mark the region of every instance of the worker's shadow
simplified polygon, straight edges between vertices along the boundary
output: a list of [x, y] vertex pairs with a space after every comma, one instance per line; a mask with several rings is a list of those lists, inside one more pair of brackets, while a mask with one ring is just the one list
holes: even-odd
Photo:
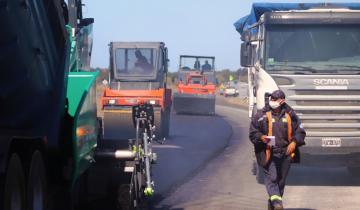
[[285, 210], [315, 210], [317, 209], [307, 208], [285, 208]]
[[353, 176], [347, 171], [345, 167], [331, 168], [322, 168], [314, 166], [314, 167], [299, 165], [293, 164], [291, 168], [290, 173], [287, 180], [287, 185], [292, 186], [360, 186], [360, 177]]

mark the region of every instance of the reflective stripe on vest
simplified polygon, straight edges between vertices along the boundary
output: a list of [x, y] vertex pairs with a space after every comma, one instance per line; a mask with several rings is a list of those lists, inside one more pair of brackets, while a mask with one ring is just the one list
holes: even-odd
[[[285, 113], [285, 114], [287, 121], [287, 126], [288, 142], [291, 143], [292, 139], [292, 121], [290, 115], [287, 113]], [[273, 134], [273, 129], [272, 116], [271, 111], [267, 111], [266, 114], [268, 121], [268, 136], [272, 136]], [[271, 155], [271, 147], [268, 145], [267, 144], [266, 151], [266, 162], [267, 164], [270, 159]], [[291, 157], [294, 157], [294, 154], [291, 154]]]

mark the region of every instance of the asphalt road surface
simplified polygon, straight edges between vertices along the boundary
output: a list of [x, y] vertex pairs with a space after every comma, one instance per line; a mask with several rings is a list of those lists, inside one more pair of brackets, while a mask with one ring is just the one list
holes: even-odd
[[[156, 209], [171, 209], [175, 210], [190, 209], [204, 209], [208, 210], [235, 209], [253, 209], [258, 210], [267, 209], [267, 196], [264, 186], [257, 183], [251, 172], [253, 160], [253, 151], [252, 146], [248, 140], [248, 132], [249, 120], [247, 117], [247, 111], [235, 107], [221, 106], [217, 106], [216, 112], [232, 125], [233, 133], [227, 148], [220, 154], [210, 162], [191, 179], [187, 182], [179, 187], [171, 194], [157, 204]], [[325, 168], [309, 167], [298, 165], [293, 165], [290, 173], [285, 191], [284, 206], [289, 210], [333, 210], [337, 209], [356, 210], [360, 210], [360, 178], [355, 178], [350, 175], [345, 168]]]
[[172, 114], [170, 128], [170, 138], [166, 140], [163, 145], [159, 144], [154, 144], [154, 150], [157, 154], [158, 158], [157, 164], [153, 165], [153, 178], [154, 178], [156, 194], [155, 193], [154, 202], [162, 199], [183, 183], [190, 178], [213, 158], [220, 154], [228, 144], [232, 131], [231, 126], [222, 117], [216, 116], [181, 115]]
[[[170, 123], [170, 137], [166, 140], [164, 144], [160, 144], [154, 143], [153, 147], [158, 157], [157, 164], [153, 165], [152, 173], [155, 184], [155, 195], [151, 198], [151, 203], [159, 202], [172, 193], [176, 189], [194, 176], [198, 172], [209, 162], [223, 152], [229, 141], [232, 134], [232, 127], [222, 117], [216, 116], [182, 115], [177, 115], [172, 113]], [[97, 210], [104, 209], [108, 210], [115, 209], [115, 204], [106, 198], [95, 197], [91, 199], [89, 206], [83, 209], [92, 210]], [[96, 174], [101, 179], [93, 182], [92, 192], [105, 192], [107, 188], [106, 182], [106, 178], [102, 179], [102, 177], [106, 177], [106, 171], [100, 171], [104, 176]]]

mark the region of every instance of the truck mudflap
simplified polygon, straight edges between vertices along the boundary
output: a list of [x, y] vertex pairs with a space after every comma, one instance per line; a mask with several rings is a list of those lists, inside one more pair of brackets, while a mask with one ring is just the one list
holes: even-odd
[[174, 97], [173, 99], [174, 105], [174, 109], [177, 114], [190, 114], [209, 115], [214, 115], [215, 113], [215, 96], [213, 95], [200, 95], [186, 94], [182, 94], [174, 93]]

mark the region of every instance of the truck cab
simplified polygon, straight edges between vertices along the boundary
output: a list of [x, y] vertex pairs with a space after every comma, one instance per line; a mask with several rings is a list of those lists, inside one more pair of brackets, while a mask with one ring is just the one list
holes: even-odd
[[307, 133], [306, 144], [301, 150], [305, 155], [303, 159], [314, 155], [318, 158], [312, 158], [305, 162], [311, 164], [316, 164], [318, 159], [322, 164], [337, 165], [347, 165], [351, 171], [359, 166], [352, 165], [353, 161], [359, 158], [360, 138], [360, 89], [359, 85], [360, 79], [360, 4], [267, 4], [254, 4], [251, 14], [235, 23], [237, 29], [243, 42], [241, 46], [241, 65], [247, 68], [248, 72], [249, 116], [265, 106], [265, 93], [280, 89], [286, 93], [286, 101], [297, 113], [300, 118]]

